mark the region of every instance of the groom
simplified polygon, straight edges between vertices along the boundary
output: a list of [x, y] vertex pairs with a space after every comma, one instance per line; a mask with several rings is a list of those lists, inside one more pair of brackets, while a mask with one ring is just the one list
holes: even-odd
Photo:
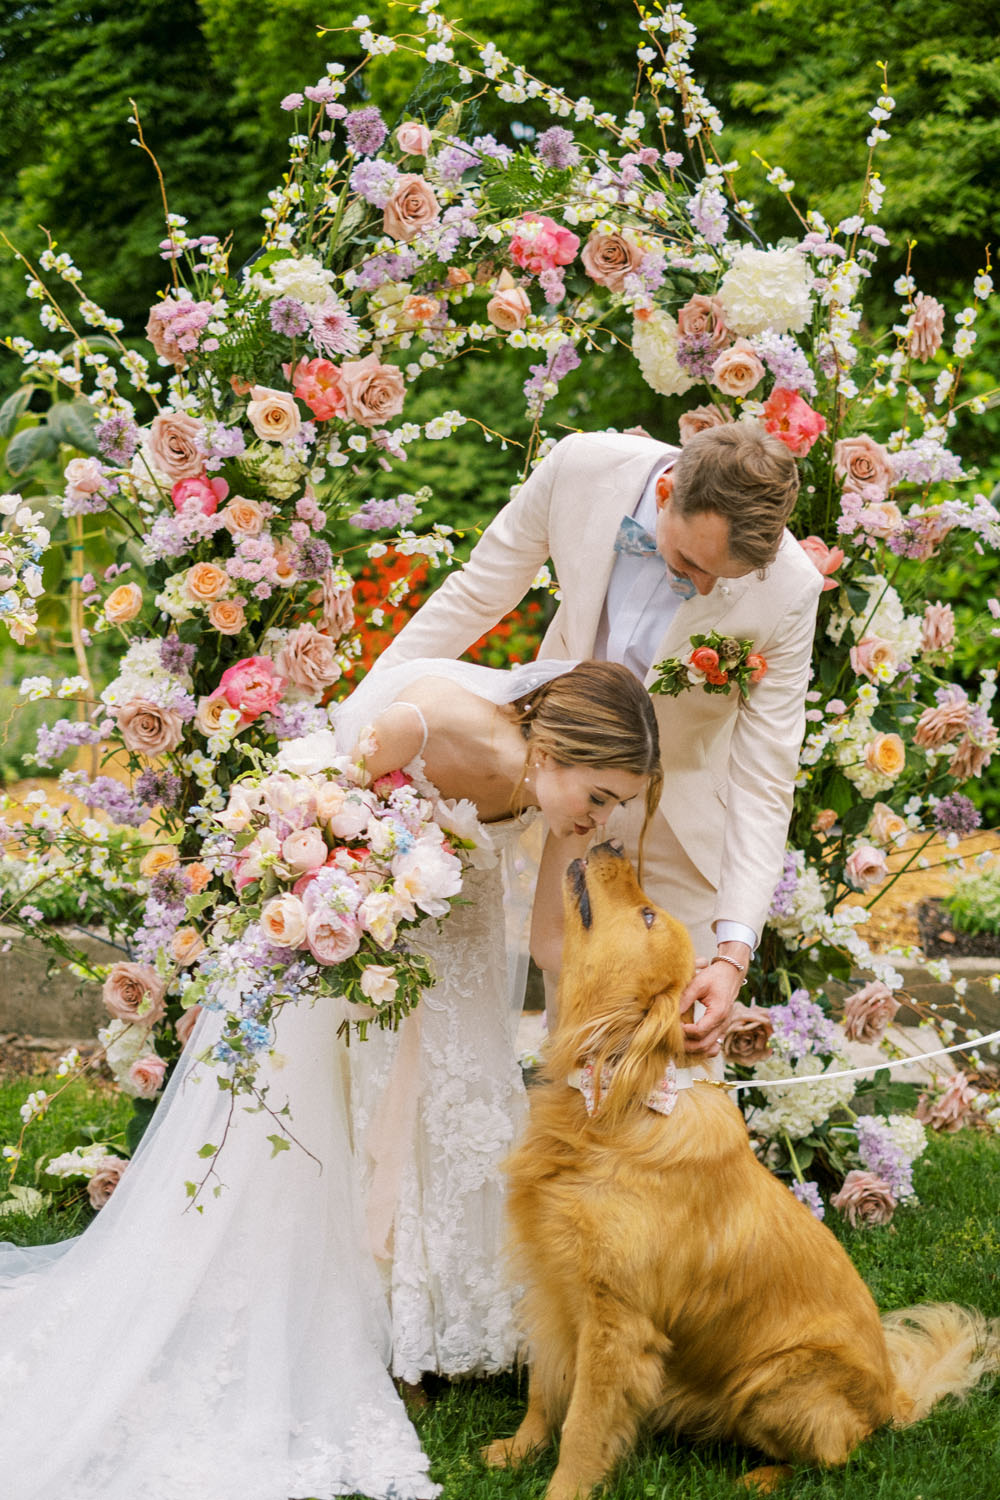
[[[520, 602], [542, 565], [551, 557], [562, 599], [538, 656], [572, 659], [596, 657], [625, 663], [650, 686], [664, 658], [688, 658], [692, 635], [716, 631], [764, 658], [767, 670], [744, 701], [737, 689], [712, 694], [699, 682], [674, 697], [655, 695], [664, 773], [663, 797], [643, 843], [643, 884], [651, 897], [689, 927], [698, 953], [710, 959], [685, 992], [685, 1005], [701, 1000], [706, 1011], [684, 1030], [692, 1059], [715, 1053], [764, 924], [782, 866], [800, 745], [821, 575], [784, 526], [795, 504], [799, 476], [790, 450], [749, 423], [732, 423], [702, 431], [680, 450], [643, 436], [577, 433], [558, 442], [488, 527], [464, 567], [445, 581], [382, 654], [379, 667], [420, 657], [457, 657]], [[631, 809], [616, 829], [635, 859], [642, 816]]]

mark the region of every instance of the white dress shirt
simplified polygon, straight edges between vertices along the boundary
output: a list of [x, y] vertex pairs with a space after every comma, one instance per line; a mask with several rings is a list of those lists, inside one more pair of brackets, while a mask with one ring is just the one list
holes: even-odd
[[[618, 553], [615, 559], [595, 641], [594, 654], [596, 658], [625, 664], [641, 681], [646, 678], [658, 645], [683, 599], [671, 586], [668, 572], [660, 553], [640, 554]], [[655, 537], [657, 519], [656, 482], [676, 461], [672, 455], [664, 461], [658, 461], [648, 477], [633, 515], [638, 523]], [[758, 935], [751, 927], [737, 921], [719, 919], [715, 925], [716, 942], [740, 941], [755, 949]]]

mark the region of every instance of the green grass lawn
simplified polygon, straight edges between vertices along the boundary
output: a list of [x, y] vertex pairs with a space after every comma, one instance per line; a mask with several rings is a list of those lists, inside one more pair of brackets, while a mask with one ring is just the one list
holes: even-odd
[[[914, 1168], [920, 1206], [900, 1211], [888, 1228], [852, 1231], [830, 1213], [830, 1221], [884, 1310], [926, 1300], [955, 1300], [1000, 1317], [1000, 1140], [968, 1132], [933, 1140]], [[846, 1500], [1000, 1500], [1000, 1387], [977, 1391], [962, 1407], [945, 1403], [921, 1424], [904, 1432], [882, 1431], [867, 1442], [844, 1469], [827, 1472], [800, 1468], [781, 1492], [783, 1496]], [[513, 1376], [439, 1387], [430, 1407], [415, 1418], [446, 1500], [499, 1500], [542, 1496], [553, 1467], [553, 1457], [544, 1457], [514, 1473], [486, 1471], [477, 1450], [491, 1438], [513, 1432], [519, 1420], [527, 1381]], [[734, 1500], [736, 1477], [760, 1461], [759, 1455], [727, 1445], [696, 1446], [663, 1437], [644, 1441], [606, 1492], [610, 1500], [674, 1497], [685, 1500]], [[128, 1102], [77, 1083], [29, 1133], [30, 1152], [53, 1151], [80, 1126], [98, 1125], [103, 1139], [120, 1141], [128, 1115]], [[2, 1236], [23, 1244], [61, 1238], [84, 1228], [91, 1211], [82, 1202], [30, 1221], [18, 1216], [2, 1220]], [[15, 1140], [19, 1129], [18, 1109], [30, 1087], [53, 1087], [49, 1080], [0, 1084], [0, 1142]], [[19, 1180], [32, 1183], [28, 1157]]]

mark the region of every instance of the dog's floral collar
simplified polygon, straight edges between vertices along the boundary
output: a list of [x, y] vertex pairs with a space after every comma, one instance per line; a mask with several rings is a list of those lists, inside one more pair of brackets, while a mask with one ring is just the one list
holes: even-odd
[[748, 700], [750, 686], [760, 681], [768, 670], [765, 658], [754, 650], [754, 642], [749, 639], [739, 639], [712, 632], [707, 635], [693, 635], [690, 639], [691, 648], [684, 658], [669, 658], [655, 665], [656, 679], [649, 687], [651, 692], [675, 696], [693, 686], [701, 686], [705, 692], [729, 694], [734, 684], [744, 700]]
[[[646, 1106], [659, 1114], [668, 1115], [672, 1112], [677, 1099], [678, 1085], [676, 1066], [670, 1061], [661, 1079], [645, 1098]], [[595, 1111], [597, 1090], [594, 1063], [589, 1059], [585, 1065], [569, 1074], [566, 1081], [569, 1086], [576, 1088], [581, 1092], [588, 1115], [592, 1116]], [[614, 1074], [614, 1067], [606, 1063], [600, 1071], [600, 1092], [603, 1097], [610, 1087]]]

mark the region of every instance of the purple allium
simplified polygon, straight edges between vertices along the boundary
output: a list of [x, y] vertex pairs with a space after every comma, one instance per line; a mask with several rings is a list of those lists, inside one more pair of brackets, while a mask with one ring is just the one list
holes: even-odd
[[538, 155], [548, 167], [556, 169], [567, 169], [576, 166], [580, 160], [580, 152], [570, 131], [562, 127], [554, 126], [547, 130], [538, 138], [537, 145]]
[[332, 563], [332, 551], [329, 545], [320, 538], [312, 537], [297, 548], [295, 555], [295, 567], [301, 578], [305, 580], [320, 579]]
[[288, 337], [293, 338], [303, 333], [310, 327], [311, 320], [310, 314], [304, 305], [293, 297], [281, 297], [272, 302], [269, 311], [269, 320], [273, 330]]
[[396, 498], [387, 500], [369, 499], [364, 502], [360, 510], [349, 517], [350, 523], [363, 529], [372, 531], [407, 525], [418, 513], [418, 506], [410, 495], [401, 495]]
[[183, 790], [183, 783], [181, 778], [169, 772], [158, 772], [150, 769], [143, 772], [136, 778], [133, 789], [136, 797], [151, 805], [159, 804], [168, 809], [174, 807], [179, 803]]
[[134, 421], [123, 415], [113, 415], [100, 424], [96, 430], [96, 439], [102, 455], [109, 463], [124, 467], [130, 463], [138, 444], [138, 428]]
[[383, 210], [391, 196], [399, 177], [398, 168], [392, 163], [379, 159], [365, 159], [358, 162], [351, 173], [350, 180], [351, 188], [369, 203]]
[[363, 156], [372, 156], [380, 149], [389, 132], [378, 109], [374, 107], [367, 107], [348, 114], [345, 121], [345, 128], [350, 148], [355, 154]]
[[982, 816], [969, 797], [954, 791], [941, 799], [935, 806], [932, 814], [936, 828], [943, 833], [954, 833], [962, 837], [967, 836], [981, 826]]
[[176, 675], [183, 675], [189, 672], [196, 655], [196, 645], [183, 643], [176, 634], [170, 634], [161, 641], [159, 651], [160, 663], [164, 670]]
[[816, 1218], [821, 1221], [825, 1218], [825, 1207], [822, 1201], [818, 1185], [814, 1182], [800, 1182], [796, 1181], [790, 1184], [790, 1190], [797, 1199], [808, 1207]]
[[718, 351], [712, 348], [712, 335], [704, 334], [684, 334], [678, 341], [676, 352], [677, 364], [693, 379], [707, 381], [712, 373], [712, 367]]

